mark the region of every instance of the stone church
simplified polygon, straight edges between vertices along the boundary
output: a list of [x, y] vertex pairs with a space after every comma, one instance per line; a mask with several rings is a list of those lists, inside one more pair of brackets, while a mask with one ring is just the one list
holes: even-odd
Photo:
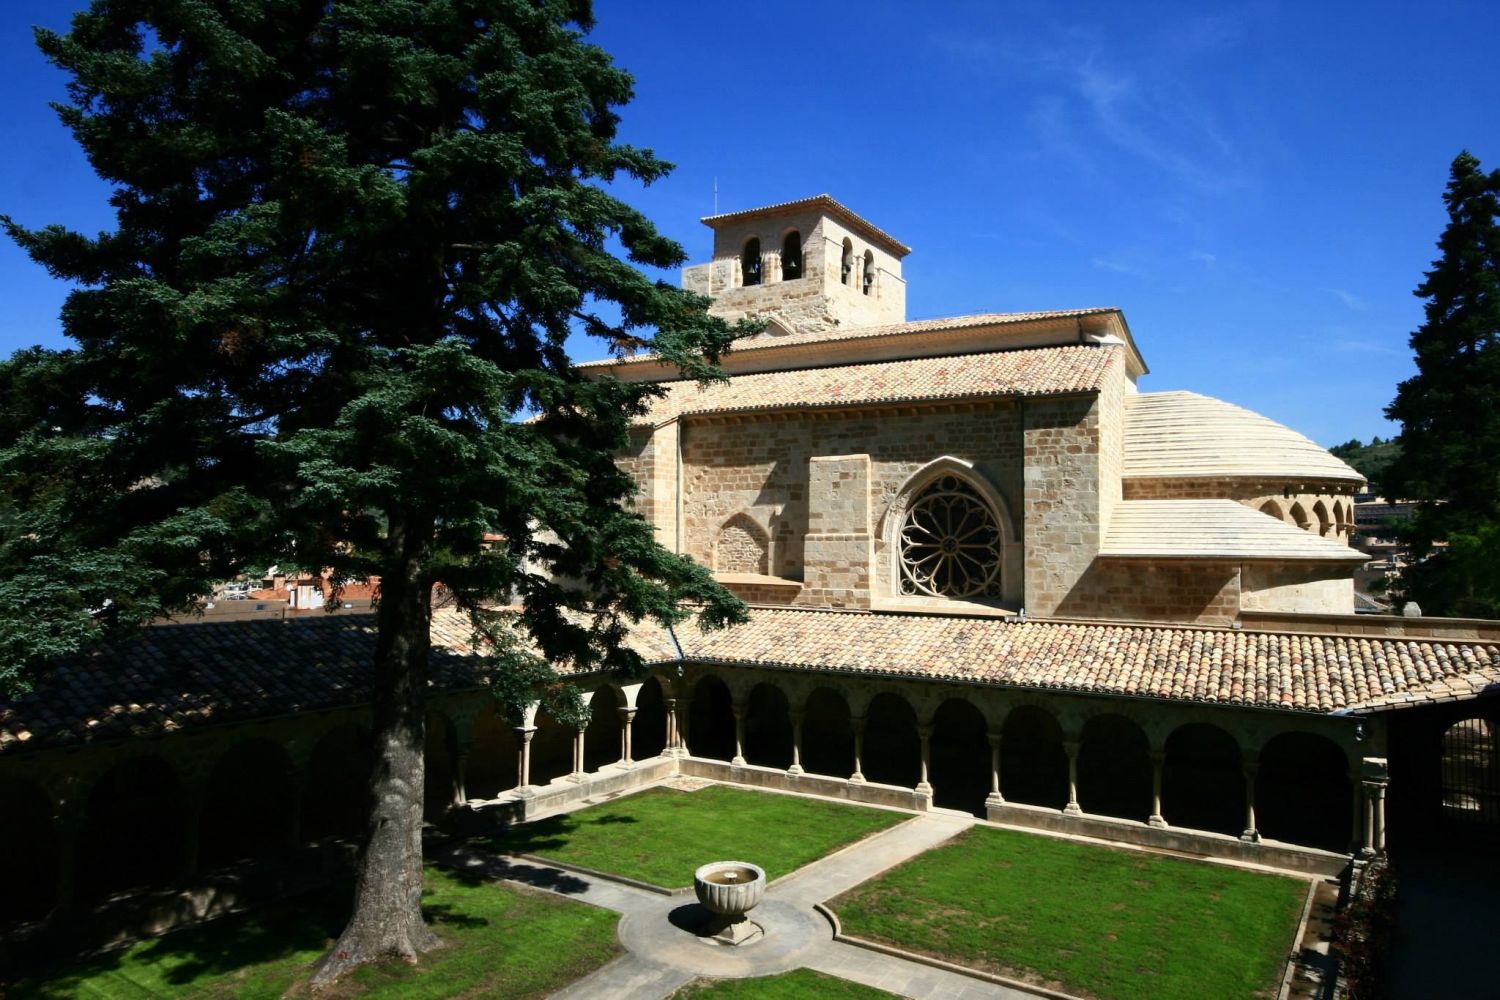
[[[436, 611], [426, 799], [433, 822], [481, 823], [532, 815], [679, 774], [914, 810], [959, 809], [1001, 823], [1331, 874], [1392, 844], [1483, 842], [1500, 830], [1500, 623], [1353, 615], [1353, 571], [1365, 558], [1348, 545], [1360, 475], [1297, 432], [1230, 403], [1189, 392], [1143, 392], [1148, 366], [1120, 309], [1090, 308], [906, 321], [902, 243], [827, 195], [712, 217], [713, 258], [682, 275], [725, 318], [754, 317], [765, 327], [724, 358], [727, 380], [699, 387], [647, 355], [589, 363], [589, 374], [664, 384], [620, 460], [640, 484], [637, 506], [666, 546], [694, 557], [752, 606], [749, 624], [718, 633], [640, 625], [628, 639], [652, 667], [645, 678], [574, 675], [591, 708], [583, 729], [563, 725], [534, 703], [513, 718], [497, 714], [463, 619]], [[0, 705], [0, 851], [27, 859], [0, 897], [0, 921], [45, 927], [85, 909], [122, 930], [167, 926], [233, 905], [345, 850], [364, 813], [372, 616], [266, 607], [237, 619], [160, 625], [122, 648], [92, 651], [57, 664], [33, 692]]]

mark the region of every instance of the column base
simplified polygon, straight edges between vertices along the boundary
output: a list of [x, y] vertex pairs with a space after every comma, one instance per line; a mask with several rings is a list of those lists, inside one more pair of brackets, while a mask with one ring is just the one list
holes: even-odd
[[1007, 802], [1000, 793], [996, 792], [992, 792], [985, 799], [984, 804], [988, 807], [1001, 806]]
[[864, 784], [867, 780], [861, 772], [857, 771], [847, 779], [850, 784]]
[[1242, 832], [1239, 838], [1243, 843], [1259, 843], [1261, 838], [1258, 830], [1249, 829]]
[[913, 790], [918, 794], [932, 797], [934, 790], [933, 786], [928, 782], [924, 781], [918, 783]]
[[1079, 804], [1075, 802], [1071, 802], [1066, 805], [1062, 811], [1064, 815], [1075, 816], [1082, 816], [1083, 812]]
[[792, 764], [787, 770], [788, 775], [800, 775], [805, 773], [804, 768], [799, 764]]
[[1148, 818], [1147, 823], [1149, 827], [1163, 829], [1168, 827], [1167, 821], [1160, 815], [1153, 815]]
[[686, 747], [679, 746], [675, 747], [665, 748], [662, 752], [661, 756], [672, 758], [684, 758], [690, 756], [689, 752]]
[[568, 780], [576, 784], [580, 784], [589, 780], [589, 774], [586, 772], [573, 772], [566, 776]]
[[737, 755], [730, 760], [731, 766], [743, 767], [748, 765], [745, 757]]

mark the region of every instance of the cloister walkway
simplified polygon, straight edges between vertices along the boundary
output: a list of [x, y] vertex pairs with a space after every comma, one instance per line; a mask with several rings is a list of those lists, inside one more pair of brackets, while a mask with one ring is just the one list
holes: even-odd
[[803, 967], [905, 996], [954, 1000], [1029, 1000], [1034, 994], [833, 940], [833, 927], [813, 907], [944, 841], [973, 824], [971, 817], [939, 811], [919, 814], [908, 821], [808, 865], [772, 884], [752, 917], [765, 928], [765, 938], [742, 948], [709, 945], [675, 924], [695, 905], [691, 894], [666, 895], [517, 858], [490, 855], [457, 844], [431, 853], [438, 863], [501, 880], [517, 882], [621, 913], [619, 936], [626, 953], [554, 996], [595, 1000], [648, 1000], [665, 997], [698, 977], [743, 978], [768, 975]]

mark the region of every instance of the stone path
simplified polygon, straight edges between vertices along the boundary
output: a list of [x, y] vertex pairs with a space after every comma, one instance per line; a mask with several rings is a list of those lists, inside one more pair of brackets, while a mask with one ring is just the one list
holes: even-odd
[[971, 817], [929, 812], [807, 866], [771, 886], [751, 917], [766, 930], [762, 940], [737, 948], [706, 943], [690, 930], [702, 911], [690, 893], [669, 896], [528, 861], [468, 851], [459, 844], [432, 852], [433, 859], [447, 866], [480, 872], [490, 878], [517, 882], [621, 913], [618, 935], [626, 953], [553, 996], [583, 1000], [658, 1000], [697, 978], [742, 978], [768, 975], [805, 967], [905, 996], [946, 1000], [1032, 1000], [1035, 995], [834, 940], [831, 925], [812, 907], [955, 835], [972, 824]]

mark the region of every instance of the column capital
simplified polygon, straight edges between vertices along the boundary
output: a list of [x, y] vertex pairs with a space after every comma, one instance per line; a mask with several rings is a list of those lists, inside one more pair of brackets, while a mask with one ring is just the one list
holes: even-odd
[[850, 716], [850, 723], [852, 731], [858, 734], [864, 732], [868, 721], [866, 716]]
[[930, 724], [917, 726], [917, 731], [920, 739], [924, 741], [930, 740], [935, 728]]
[[1064, 739], [1062, 744], [1066, 754], [1070, 757], [1076, 757], [1080, 749], [1081, 744], [1078, 739]]

